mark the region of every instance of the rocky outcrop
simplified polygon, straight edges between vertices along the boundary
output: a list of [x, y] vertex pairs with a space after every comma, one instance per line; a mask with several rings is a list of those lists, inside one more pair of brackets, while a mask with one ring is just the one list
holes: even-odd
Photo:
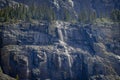
[[20, 80], [115, 80], [120, 79], [120, 72], [119, 68], [120, 64], [120, 56], [119, 52], [120, 48], [119, 41], [119, 24], [82, 24], [78, 23], [74, 24], [66, 22], [58, 21], [56, 21], [50, 24], [46, 22], [32, 23], [22, 23], [6, 25], [4, 24], [0, 26], [1, 34], [1, 41], [2, 39], [1, 46], [1, 65], [4, 73], [5, 73], [13, 77], [17, 77], [15, 76], [18, 75]]
[[1, 71], [0, 74], [0, 80], [15, 80], [15, 79], [7, 75], [2, 73]]
[[0, 0], [0, 9], [1, 9], [5, 8], [9, 6], [10, 7], [14, 7], [19, 6], [19, 3], [15, 1], [11, 0]]

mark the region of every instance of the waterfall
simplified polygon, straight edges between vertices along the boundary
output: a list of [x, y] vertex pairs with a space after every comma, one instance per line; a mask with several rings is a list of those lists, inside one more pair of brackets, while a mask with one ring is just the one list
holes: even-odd
[[[67, 40], [67, 32], [65, 28], [65, 24], [64, 26], [63, 23], [57, 22], [56, 24], [58, 32], [59, 40], [60, 38], [59, 43], [64, 47], [64, 51], [63, 54], [67, 56], [68, 63], [70, 75], [72, 78], [72, 73], [71, 69], [73, 61], [73, 60], [70, 54], [69, 55], [68, 46], [65, 40]], [[59, 67], [61, 67], [61, 61], [60, 57], [58, 58], [59, 62]], [[57, 52], [60, 53], [58, 49], [57, 48]]]
[[56, 22], [57, 30], [60, 41], [66, 42], [65, 41], [67, 38], [67, 32], [65, 28], [67, 27], [62, 23], [58, 22]]
[[64, 45], [65, 50], [65, 54], [68, 58], [68, 62], [70, 75], [72, 78], [72, 70], [71, 72], [72, 63], [73, 61], [71, 56], [70, 55], [68, 51], [68, 48], [65, 46]]
[[58, 57], [59, 63], [59, 68], [61, 68], [61, 60], [60, 56]]
[[58, 30], [59, 37], [61, 41], [64, 41], [63, 34], [62, 35], [62, 31], [63, 30], [59, 29]]
[[59, 22], [56, 22], [56, 23], [58, 34], [60, 41], [63, 41], [64, 43], [64, 38], [62, 29], [63, 25]]
[[64, 29], [65, 40], [67, 40], [67, 35], [68, 37], [66, 29]]
[[29, 80], [29, 75], [30, 77], [29, 73], [30, 75], [29, 64], [28, 61], [26, 67], [27, 67], [26, 74], [26, 75]]
[[39, 42], [40, 34], [39, 33], [35, 33], [34, 36], [34, 44], [38, 43]]

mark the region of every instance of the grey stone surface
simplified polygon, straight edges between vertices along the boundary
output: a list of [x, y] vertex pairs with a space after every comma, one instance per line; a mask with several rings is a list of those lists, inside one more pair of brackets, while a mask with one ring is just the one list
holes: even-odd
[[[5, 24], [0, 26], [1, 32], [2, 45], [1, 48], [1, 66], [3, 70], [3, 72], [13, 77], [19, 76], [20, 80], [119, 80], [120, 78], [120, 68], [119, 70], [120, 62], [120, 56], [119, 52], [120, 48], [119, 39], [119, 24], [102, 24], [104, 25], [96, 24], [79, 24], [81, 23], [74, 24], [66, 22], [58, 21], [56, 21], [51, 24], [45, 23], [46, 22], [41, 22], [37, 24], [29, 23], [22, 23], [6, 25]], [[54, 33], [51, 32], [53, 31]]]
[[15, 79], [7, 75], [2, 73], [1, 71], [0, 74], [0, 80], [15, 80]]

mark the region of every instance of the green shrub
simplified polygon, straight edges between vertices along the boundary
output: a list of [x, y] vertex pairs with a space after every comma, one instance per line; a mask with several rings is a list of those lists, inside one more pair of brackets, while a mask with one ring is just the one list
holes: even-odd
[[19, 80], [19, 77], [17, 73], [16, 78], [16, 80]]

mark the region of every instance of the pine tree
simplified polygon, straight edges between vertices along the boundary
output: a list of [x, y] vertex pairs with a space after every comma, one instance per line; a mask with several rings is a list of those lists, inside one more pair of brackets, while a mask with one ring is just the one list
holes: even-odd
[[63, 9], [63, 20], [68, 21], [72, 20], [71, 19], [71, 17], [69, 11], [67, 9]]
[[91, 12], [89, 16], [89, 21], [92, 22], [97, 18], [96, 12]]
[[113, 11], [112, 9], [111, 15], [111, 19], [114, 21], [120, 22], [120, 10], [116, 9], [114, 9]]

